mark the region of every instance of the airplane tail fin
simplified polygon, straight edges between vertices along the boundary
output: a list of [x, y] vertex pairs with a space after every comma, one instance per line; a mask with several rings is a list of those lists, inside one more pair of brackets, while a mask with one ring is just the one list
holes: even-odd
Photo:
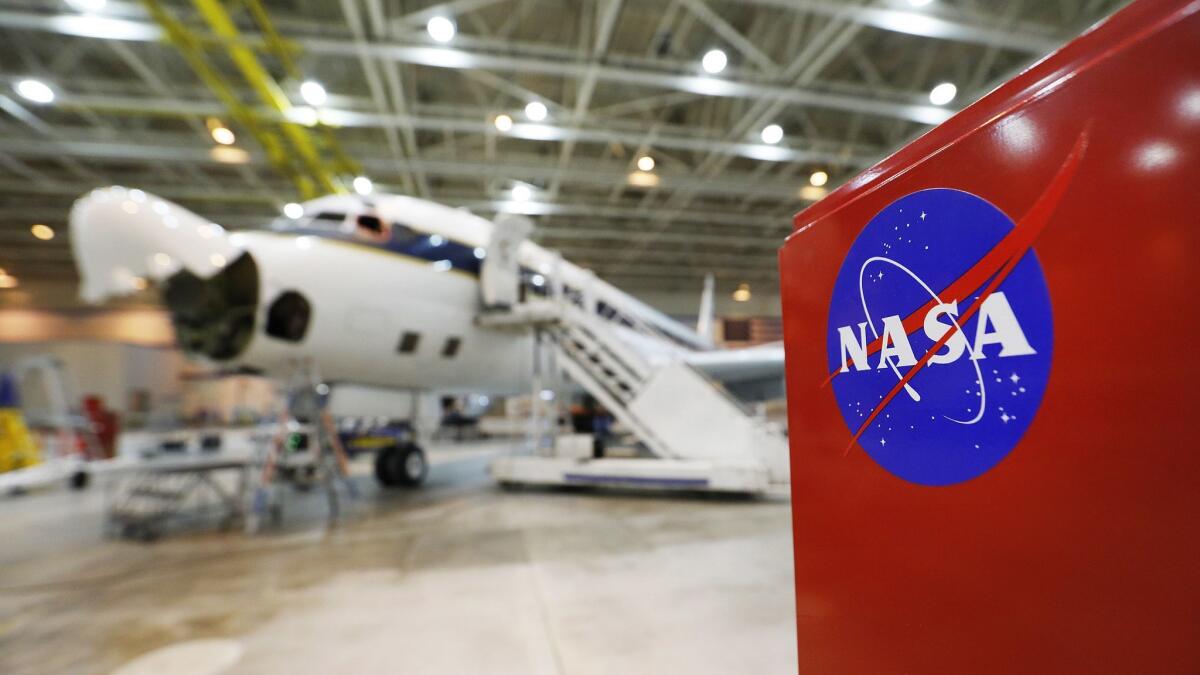
[[701, 337], [710, 342], [713, 338], [714, 290], [714, 276], [710, 273], [705, 276], [703, 289], [700, 302], [696, 331]]

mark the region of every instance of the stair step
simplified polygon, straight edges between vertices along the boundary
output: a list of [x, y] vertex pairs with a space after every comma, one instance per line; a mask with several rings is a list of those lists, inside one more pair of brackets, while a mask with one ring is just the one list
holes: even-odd
[[164, 488], [145, 486], [141, 486], [132, 489], [129, 495], [141, 497], [148, 497], [166, 500], [176, 500], [181, 499], [184, 495], [184, 491]]

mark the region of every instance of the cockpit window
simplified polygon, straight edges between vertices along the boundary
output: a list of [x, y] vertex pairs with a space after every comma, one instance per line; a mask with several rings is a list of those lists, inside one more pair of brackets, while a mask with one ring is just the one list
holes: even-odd
[[386, 242], [391, 236], [391, 228], [389, 224], [373, 214], [359, 214], [355, 220], [356, 227], [355, 234], [357, 237], [380, 243]]
[[377, 234], [382, 234], [384, 229], [382, 223], [379, 218], [369, 215], [360, 215], [357, 219], [358, 228]]
[[335, 223], [339, 223], [343, 222], [345, 218], [345, 214], [326, 212], [322, 212], [313, 217], [314, 224], [322, 221]]

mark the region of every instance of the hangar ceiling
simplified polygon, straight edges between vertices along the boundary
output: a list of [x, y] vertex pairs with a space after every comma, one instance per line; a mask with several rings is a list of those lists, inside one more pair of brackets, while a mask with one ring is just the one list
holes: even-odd
[[[224, 3], [244, 38], [299, 112], [305, 112], [300, 78], [318, 80], [329, 94], [318, 116], [377, 190], [417, 195], [489, 215], [508, 210], [532, 215], [538, 241], [625, 287], [697, 289], [703, 273], [714, 272], [723, 291], [745, 281], [764, 289], [775, 285], [775, 253], [796, 210], [978, 97], [1124, 3], [1112, 0], [984, 2], [980, 0], [902, 0], [861, 3], [812, 0], [454, 0], [440, 3], [406, 0], [267, 0], [262, 4], [296, 64], [292, 73], [265, 48], [252, 0]], [[76, 279], [64, 221], [73, 198], [93, 187], [112, 183], [140, 187], [184, 205], [232, 229], [262, 225], [301, 196], [163, 32], [150, 10], [160, 9], [209, 46], [215, 68], [235, 82], [238, 67], [202, 21], [202, 1], [5, 0], [0, 3], [0, 266], [22, 281]], [[55, 100], [40, 104], [19, 95], [17, 85], [30, 77], [50, 85]], [[239, 153], [214, 153], [213, 118], [234, 132]], [[437, 42], [426, 27], [435, 16], [452, 17], [458, 32], [446, 43]], [[712, 49], [724, 50], [729, 65], [717, 74], [706, 73], [700, 61]], [[954, 82], [958, 96], [941, 107], [930, 102], [931, 87]], [[257, 115], [264, 115], [248, 86], [233, 93]], [[57, 236], [45, 242], [30, 234], [34, 222], [53, 226]], [[768, 144], [762, 131], [779, 124], [783, 139]], [[540, 122], [524, 109], [533, 100], [546, 106]], [[823, 189], [810, 184], [816, 172], [828, 173]], [[655, 160], [650, 172], [637, 168], [643, 155]]]

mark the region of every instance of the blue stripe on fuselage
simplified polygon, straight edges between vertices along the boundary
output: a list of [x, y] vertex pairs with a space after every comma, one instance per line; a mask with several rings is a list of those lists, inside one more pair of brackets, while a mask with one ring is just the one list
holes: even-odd
[[[297, 227], [279, 231], [288, 234], [313, 236], [385, 251], [434, 263], [443, 260], [449, 261], [451, 268], [475, 276], [479, 276], [481, 260], [475, 257], [474, 248], [437, 235], [413, 234], [399, 238], [393, 237], [385, 242], [370, 241], [351, 234], [315, 228]], [[435, 245], [434, 238], [441, 238], [441, 243]]]

